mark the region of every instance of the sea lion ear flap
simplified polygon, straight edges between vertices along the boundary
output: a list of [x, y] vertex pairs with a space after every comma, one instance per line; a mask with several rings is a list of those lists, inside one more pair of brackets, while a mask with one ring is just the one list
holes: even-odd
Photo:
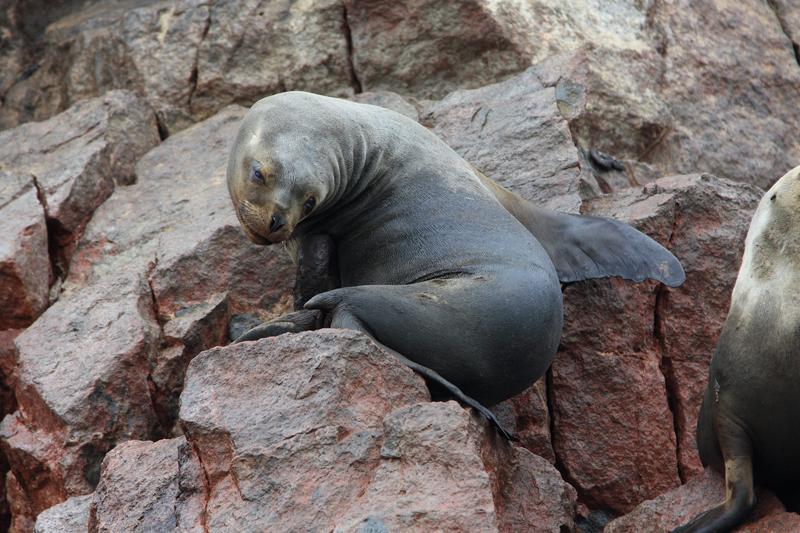
[[554, 264], [561, 282], [572, 282], [590, 279], [616, 276], [639, 282], [647, 278], [659, 281], [671, 287], [680, 286], [685, 280], [685, 274], [681, 264], [673, 254], [649, 237], [630, 226], [611, 219], [562, 213], [540, 209], [527, 211], [523, 223], [537, 238], [547, 251]]

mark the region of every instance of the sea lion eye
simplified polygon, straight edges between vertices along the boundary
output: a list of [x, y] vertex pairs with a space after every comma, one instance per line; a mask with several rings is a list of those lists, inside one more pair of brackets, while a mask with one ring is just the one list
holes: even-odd
[[259, 168], [253, 167], [251, 170], [250, 177], [251, 181], [260, 184], [265, 184], [265, 178]]
[[313, 195], [306, 200], [306, 201], [303, 206], [303, 215], [305, 216], [309, 214], [314, 208], [316, 204], [316, 199]]

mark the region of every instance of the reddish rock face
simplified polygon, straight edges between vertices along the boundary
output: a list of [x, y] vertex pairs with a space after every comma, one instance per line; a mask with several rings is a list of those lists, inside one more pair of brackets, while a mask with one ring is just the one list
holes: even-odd
[[[63, 113], [43, 122], [28, 124], [0, 133], [0, 159], [6, 167], [33, 177], [42, 206], [50, 226], [50, 237], [60, 250], [55, 258], [61, 274], [66, 272], [69, 256], [85, 225], [95, 209], [106, 200], [113, 190], [115, 183], [128, 184], [134, 180], [133, 169], [136, 160], [159, 141], [154, 113], [142, 99], [127, 91], [113, 91], [99, 98], [81, 102]], [[37, 210], [28, 208], [27, 213], [30, 217]]]
[[139, 160], [136, 168], [137, 184], [118, 191], [96, 212], [74, 257], [67, 288], [90, 286], [121, 271], [137, 271], [146, 273], [161, 330], [160, 354], [152, 360], [151, 383], [154, 402], [162, 426], [167, 433], [174, 423], [186, 365], [194, 355], [206, 348], [226, 343], [230, 316], [252, 312], [265, 320], [288, 310], [295, 269], [282, 247], [259, 247], [248, 242], [241, 231], [228, 194], [225, 179], [228, 152], [245, 110], [239, 107], [232, 107], [210, 119], [171, 137]]
[[709, 364], [727, 309], [750, 216], [761, 195], [755, 188], [704, 175], [662, 178], [641, 190], [632, 190], [586, 202], [587, 213], [614, 217], [632, 224], [668, 246], [686, 266], [687, 284], [677, 289], [611, 280], [579, 283], [565, 290], [565, 323], [561, 347], [552, 368], [551, 397], [553, 411], [555, 452], [569, 479], [589, 505], [625, 513], [643, 499], [651, 498], [680, 483], [679, 473], [687, 476], [696, 471], [699, 465], [694, 439], [694, 427]]
[[[467, 0], [459, 3], [310, 0], [207, 2], [57, 2], [8, 0], [0, 13], [0, 128], [16, 127], [0, 133], [0, 281], [0, 473], [10, 468], [0, 500], [0, 527], [5, 498], [14, 515], [12, 530], [29, 532], [39, 511], [100, 485], [92, 528], [112, 530], [137, 512], [154, 525], [175, 522], [189, 530], [201, 523], [309, 523], [316, 519], [344, 528], [558, 530], [574, 528], [575, 494], [548, 461], [573, 483], [581, 500], [580, 514], [625, 512], [700, 472], [693, 431], [708, 366], [727, 308], [749, 219], [761, 192], [705, 175], [660, 177], [675, 172], [714, 172], [725, 178], [766, 186], [796, 163], [800, 149], [797, 1], [659, 2], [605, 1], [602, 10], [577, 2]], [[627, 220], [672, 249], [687, 269], [687, 283], [678, 290], [606, 280], [568, 286], [563, 344], [548, 379], [494, 409], [527, 450], [506, 446], [456, 404], [429, 404], [418, 378], [390, 364], [365, 339], [328, 332], [273, 341], [269, 353], [241, 347], [207, 352], [187, 397], [197, 411], [176, 425], [186, 369], [194, 355], [228, 341], [229, 324], [268, 319], [290, 308], [293, 267], [281, 249], [254, 247], [241, 234], [223, 182], [228, 148], [245, 110], [237, 106], [286, 89], [304, 89], [386, 106], [426, 123], [477, 168], [531, 200], [552, 207]], [[64, 531], [88, 520], [88, 500], [72, 498], [40, 515], [40, 527]], [[766, 505], [753, 519], [752, 530], [798, 530], [791, 514]], [[703, 510], [681, 499], [680, 523]], [[186, 430], [186, 440], [122, 443], [173, 436]], [[281, 496], [307, 503], [301, 516]]]
[[106, 456], [103, 462], [100, 481], [84, 516], [82, 511], [79, 516], [88, 523], [88, 531], [98, 532], [135, 531], [202, 531], [204, 525], [202, 520], [204, 489], [201, 467], [184, 437], [154, 442], [130, 441], [117, 447]]
[[484, 422], [454, 403], [429, 403], [423, 381], [361, 334], [342, 330], [324, 330], [319, 332], [290, 335], [206, 351], [192, 361], [181, 401], [181, 421], [187, 440], [197, 452], [209, 485], [205, 521], [210, 529], [284, 529], [320, 527], [346, 531], [374, 528], [428, 531], [435, 529], [459, 531], [529, 530], [554, 531], [572, 527], [575, 494], [549, 463], [486, 432]]
[[90, 492], [97, 481], [100, 462], [107, 451], [123, 440], [153, 438], [170, 433], [174, 424], [185, 370], [190, 359], [201, 350], [227, 342], [227, 326], [232, 313], [256, 313], [266, 318], [286, 308], [293, 279], [291, 262], [281, 249], [258, 248], [248, 243], [239, 229], [225, 188], [224, 169], [229, 145], [244, 110], [236, 108], [172, 138], [138, 162], [136, 183], [119, 189], [95, 213], [79, 245], [58, 301], [15, 340], [19, 352], [14, 385], [20, 410], [6, 418], [0, 428], [0, 444], [35, 513], [72, 496]]
[[120, 274], [118, 278], [63, 297], [17, 338], [18, 360], [14, 383], [19, 409], [15, 414], [7, 416], [0, 425], [0, 444], [20, 485], [25, 489], [35, 513], [62, 501], [68, 496], [90, 492], [97, 481], [99, 465], [103, 455], [119, 441], [150, 436], [156, 421], [148, 389], [147, 370], [156, 352], [159, 329], [153, 314], [149, 288], [144, 278]]
[[74, 498], [39, 515], [37, 531], [89, 521], [89, 531], [239, 529], [330, 527], [338, 531], [360, 531], [366, 528], [419, 531], [536, 531], [559, 532], [574, 528], [575, 492], [548, 462], [487, 432], [484, 422], [454, 402], [430, 403], [421, 380], [362, 335], [343, 329], [281, 337], [204, 352], [192, 364], [182, 402], [182, 421], [187, 437], [151, 442], [128, 441], [107, 453], [90, 509], [84, 499]]
[[49, 288], [51, 273], [45, 212], [38, 198], [36, 184], [31, 176], [13, 174], [0, 170], [0, 310], [0, 330], [28, 326], [49, 304]]
[[[637, 533], [643, 531], [651, 531], [655, 533], [667, 532], [692, 520], [695, 516], [720, 504], [725, 498], [724, 480], [721, 475], [708, 468], [685, 485], [667, 492], [652, 500], [644, 502], [628, 514], [607, 524], [604, 533]], [[786, 511], [780, 501], [768, 491], [758, 489], [757, 494], [758, 504], [746, 522], [732, 531], [739, 533], [759, 533], [764, 532], [777, 533], [800, 531], [800, 515]]]

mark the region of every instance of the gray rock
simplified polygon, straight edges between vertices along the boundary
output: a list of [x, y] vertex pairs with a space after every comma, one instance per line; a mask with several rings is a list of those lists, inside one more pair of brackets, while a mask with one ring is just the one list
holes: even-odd
[[34, 533], [85, 533], [89, 531], [89, 517], [93, 496], [91, 495], [73, 497], [40, 513], [36, 518]]

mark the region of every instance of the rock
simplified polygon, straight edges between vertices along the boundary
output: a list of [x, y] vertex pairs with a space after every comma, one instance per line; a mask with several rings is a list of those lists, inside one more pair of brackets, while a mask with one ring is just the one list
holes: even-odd
[[317, 527], [332, 527], [363, 491], [380, 458], [379, 452], [383, 417], [393, 409], [425, 400], [428, 395], [422, 380], [381, 351], [365, 337], [349, 331], [334, 331], [275, 337], [256, 342], [211, 349], [196, 357], [190, 365], [181, 399], [180, 419], [185, 433], [198, 454], [210, 484], [207, 521], [209, 529], [302, 528], [313, 523]]
[[363, 90], [391, 90], [431, 98], [441, 97], [449, 91], [464, 87], [475, 87], [496, 81], [525, 68], [531, 60], [525, 50], [525, 27], [521, 28], [514, 24], [518, 9], [507, 4], [502, 6], [483, 0], [471, 0], [463, 2], [455, 9], [450, 5], [428, 0], [405, 5], [382, 0], [355, 1], [347, 0], [345, 4], [348, 29], [351, 36], [354, 71]]
[[379, 525], [383, 531], [414, 530], [487, 531], [496, 528], [496, 514], [490, 486], [490, 478], [483, 465], [480, 447], [480, 425], [462, 408], [452, 401], [445, 404], [425, 402], [395, 409], [384, 418], [383, 444], [380, 448], [380, 462], [376, 466], [363, 495], [343, 515], [336, 517], [337, 531], [356, 531]]
[[208, 486], [205, 523], [209, 529], [293, 529], [322, 528], [336, 531], [433, 530], [513, 531], [518, 530], [556, 531], [571, 527], [576, 495], [553, 466], [520, 447], [511, 447], [488, 429], [485, 422], [453, 402], [430, 404], [424, 382], [361, 334], [346, 330], [322, 330], [211, 349], [197, 356], [190, 365], [181, 402], [181, 422], [186, 438], [198, 455]]
[[339, 0], [315, 0], [300, 3], [289, 0], [282, 0], [265, 3], [248, 0], [212, 3], [207, 32], [198, 51], [196, 92], [191, 100], [192, 111], [200, 117], [209, 115], [228, 103], [240, 103], [248, 105], [269, 94], [290, 90], [303, 90], [338, 96], [345, 96], [361, 90], [353, 79], [344, 8]]
[[389, 91], [370, 91], [357, 94], [353, 96], [352, 100], [361, 103], [375, 105], [395, 111], [404, 115], [416, 121], [419, 121], [419, 113], [416, 106], [411, 102], [396, 93]]
[[0, 426], [0, 445], [8, 455], [10, 465], [36, 513], [71, 496], [89, 493], [97, 483], [100, 463], [107, 451], [122, 440], [159, 438], [173, 433], [185, 369], [192, 357], [204, 349], [226, 343], [230, 314], [254, 313], [266, 319], [285, 310], [290, 304], [293, 265], [283, 250], [251, 245], [240, 231], [225, 185], [225, 164], [229, 147], [244, 110], [234, 107], [207, 121], [175, 135], [138, 161], [135, 184], [120, 188], [96, 211], [73, 257], [69, 276], [57, 301], [15, 341], [19, 350], [16, 389], [20, 409]]
[[5, 494], [10, 510], [11, 519], [9, 529], [9, 533], [27, 533], [33, 530], [34, 526], [36, 513], [31, 507], [30, 502], [24, 490], [20, 485], [13, 472], [8, 472], [5, 478]]
[[558, 109], [555, 90], [539, 77], [539, 69], [533, 68], [504, 82], [472, 90], [456, 91], [427, 108], [421, 120], [429, 126], [459, 154], [485, 174], [524, 197], [550, 208], [577, 213], [583, 200], [600, 194], [595, 184], [581, 176], [579, 155], [570, 135], [568, 124]]
[[68, 8], [44, 30], [44, 44], [35, 69], [27, 78], [17, 80], [5, 93], [6, 105], [0, 109], [0, 123], [12, 124], [49, 117], [77, 101], [99, 95], [110, 89], [124, 88], [141, 93], [158, 113], [163, 135], [171, 134], [215, 113], [230, 103], [250, 104], [267, 94], [295, 89], [342, 95], [352, 94], [353, 88], [343, 9], [337, 0], [315, 0], [298, 4], [289, 0], [265, 4], [251, 0], [209, 3], [193, 0], [148, 2], [99, 2], [87, 9]]
[[623, 512], [635, 506], [639, 501], [652, 497], [679, 484], [672, 417], [668, 405], [664, 378], [659, 369], [660, 356], [653, 348], [652, 318], [655, 299], [652, 282], [639, 286], [617, 280], [585, 282], [565, 292], [565, 325], [560, 348], [552, 367], [552, 399], [554, 423], [554, 448], [568, 478], [576, 487], [587, 505]]
[[517, 445], [505, 446], [496, 445], [490, 446], [484, 441], [484, 459], [491, 478], [499, 531], [506, 532], [531, 531], [554, 532], [575, 531], [576, 501], [577, 497], [575, 489], [563, 480], [558, 470], [546, 460]]
[[657, 294], [655, 317], [662, 358], [662, 364], [678, 436], [678, 463], [682, 479], [687, 480], [702, 471], [695, 441], [695, 430], [701, 402], [708, 378], [708, 367], [728, 311], [730, 300], [744, 248], [744, 242], [752, 215], [763, 193], [755, 187], [740, 185], [706, 175], [665, 178], [655, 184], [653, 192], [671, 194], [676, 207], [669, 247], [682, 261], [686, 272], [686, 283], [678, 290], [661, 289]]
[[522, 393], [493, 407], [492, 410], [499, 419], [502, 425], [509, 429], [519, 440], [519, 445], [555, 465], [556, 460], [552, 445], [551, 426], [551, 419], [548, 405], [547, 380], [543, 377]]
[[32, 176], [13, 174], [0, 170], [0, 309], [4, 310], [0, 318], [0, 330], [27, 326], [49, 305], [49, 288], [51, 273], [48, 246], [48, 237], [44, 210], [38, 199], [36, 186]]
[[103, 461], [100, 481], [93, 496], [90, 531], [97, 532], [136, 531], [203, 531], [204, 489], [201, 466], [183, 437], [155, 442], [131, 441], [122, 444], [110, 452]]
[[661, 142], [665, 148], [655, 149], [647, 160], [671, 173], [707, 172], [766, 188], [796, 164], [800, 156], [800, 143], [795, 132], [800, 128], [800, 110], [794, 104], [800, 97], [800, 70], [795, 51], [770, 3], [753, 0], [723, 6], [712, 2], [681, 1], [658, 5], [653, 11], [652, 18], [663, 54], [662, 97], [668, 104], [675, 121]]
[[[130, 92], [113, 91], [100, 98], [81, 102], [63, 113], [43, 122], [26, 124], [0, 133], [0, 160], [4, 168], [26, 175], [32, 175], [42, 206], [30, 199], [26, 217], [37, 217], [43, 206], [48, 223], [49, 238], [58, 249], [58, 256], [53, 258], [59, 268], [57, 274], [64, 275], [68, 267], [68, 261], [75, 243], [95, 209], [107, 199], [116, 184], [130, 184], [134, 179], [134, 164], [139, 157], [159, 142], [154, 115], [148, 105]], [[49, 275], [49, 262], [44, 271], [36, 274], [40, 278]]]
[[[4, 417], [8, 414], [16, 410], [16, 399], [10, 385], [13, 369], [16, 364], [17, 354], [14, 339], [20, 334], [22, 330], [0, 330], [0, 417]], [[11, 511], [6, 492], [6, 476], [9, 470], [9, 465], [4, 453], [0, 450], [0, 531], [7, 531], [11, 525]]]
[[73, 497], [40, 513], [36, 519], [34, 533], [85, 533], [88, 531], [90, 510], [93, 496], [91, 495]]
[[640, 16], [632, 15], [629, 22], [642, 21], [639, 27], [620, 28], [619, 39], [599, 39], [586, 34], [577, 34], [578, 39], [565, 39], [563, 35], [574, 28], [574, 18], [557, 32], [555, 50], [562, 55], [543, 61], [553, 73], [559, 104], [578, 147], [599, 149], [619, 159], [652, 164], [662, 175], [699, 172], [707, 172], [766, 188], [795, 164], [800, 154], [800, 143], [793, 134], [800, 121], [800, 111], [790, 104], [800, 97], [800, 73], [791, 38], [790, 8], [780, 2], [768, 3], [748, 0], [729, 7], [706, 1], [642, 4]]
[[796, 59], [800, 66], [800, 59], [797, 58], [800, 56], [800, 3], [796, 0], [774, 0], [768, 4], [774, 11], [779, 23], [782, 32], [790, 39]]
[[620, 513], [681, 483], [679, 473], [688, 476], [697, 469], [698, 462], [694, 442], [694, 423], [707, 377], [708, 365], [727, 310], [730, 291], [738, 269], [744, 236], [759, 195], [755, 188], [706, 175], [664, 177], [641, 189], [633, 189], [585, 202], [585, 213], [608, 216], [629, 222], [673, 250], [686, 267], [687, 283], [679, 289], [669, 289], [652, 283], [634, 284], [617, 280], [598, 280], [570, 286], [565, 292], [565, 325], [560, 349], [552, 368], [551, 398], [555, 453], [581, 497], [592, 508], [604, 508]]
[[143, 277], [121, 272], [117, 277], [62, 298], [47, 310], [36, 322], [17, 337], [18, 363], [14, 385], [19, 408], [16, 413], [6, 416], [0, 427], [0, 444], [19, 483], [23, 487], [35, 514], [72, 496], [91, 492], [98, 479], [100, 463], [104, 454], [119, 441], [150, 436], [156, 424], [148, 383], [148, 371], [156, 353], [159, 329], [154, 317], [150, 290]]
[[[688, 483], [641, 504], [628, 514], [608, 523], [603, 533], [632, 533], [646, 530], [654, 533], [667, 532], [692, 520], [695, 516], [720, 504], [725, 498], [724, 480], [721, 475], [710, 469], [706, 469]], [[797, 531], [800, 526], [800, 515], [786, 511], [781, 503], [774, 495], [760, 488], [757, 492], [758, 502], [756, 508], [751, 514], [746, 523], [734, 529], [735, 533], [782, 532]]]

